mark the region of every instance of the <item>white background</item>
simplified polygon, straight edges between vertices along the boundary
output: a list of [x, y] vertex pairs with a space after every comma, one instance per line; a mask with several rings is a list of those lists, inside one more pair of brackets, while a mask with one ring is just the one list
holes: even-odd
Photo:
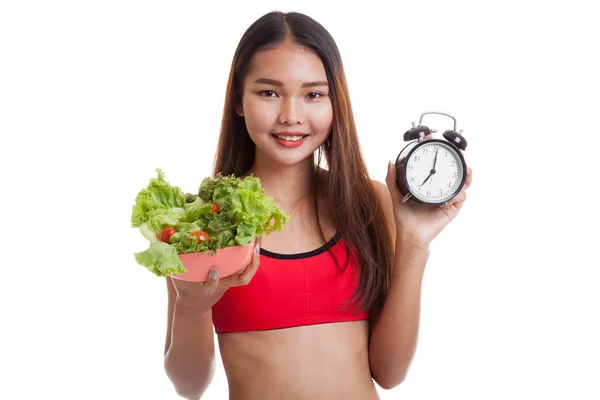
[[[166, 321], [166, 284], [135, 263], [133, 253], [146, 247], [146, 241], [128, 224], [134, 197], [160, 166], [172, 183], [193, 192], [212, 166], [230, 63], [236, 46], [245, 29], [260, 16], [274, 9], [305, 12], [327, 27], [341, 50], [362, 147], [372, 178], [384, 181], [387, 163], [403, 148], [402, 135], [424, 111], [435, 110], [453, 114], [469, 143], [465, 156], [475, 175], [467, 203], [456, 220], [435, 240], [424, 278], [419, 348], [406, 381], [392, 391], [379, 390], [382, 399], [599, 399], [600, 389], [593, 383], [600, 371], [598, 228], [599, 62], [597, 12], [581, 1], [444, 2], [440, 1], [382, 2], [266, 1], [214, 3], [123, 1], [5, 1], [0, 4], [0, 134], [2, 282], [0, 286], [2, 398], [177, 399], [162, 366]], [[219, 358], [219, 369], [204, 399], [227, 399], [226, 378]], [[431, 118], [430, 126], [448, 129], [447, 120]]]

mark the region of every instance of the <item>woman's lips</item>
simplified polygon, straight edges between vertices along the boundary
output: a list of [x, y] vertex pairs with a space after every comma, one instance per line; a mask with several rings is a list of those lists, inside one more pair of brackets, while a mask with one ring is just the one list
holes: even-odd
[[[294, 141], [290, 141], [282, 139], [281, 139], [274, 134], [273, 135], [273, 136], [277, 143], [286, 148], [295, 148], [300, 146], [305, 141], [308, 136], [306, 136], [299, 140]], [[301, 134], [297, 135], [281, 135], [284, 136], [301, 136]]]

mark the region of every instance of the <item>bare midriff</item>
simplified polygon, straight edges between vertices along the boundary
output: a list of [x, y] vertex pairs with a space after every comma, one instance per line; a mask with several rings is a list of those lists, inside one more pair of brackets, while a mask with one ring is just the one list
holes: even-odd
[[254, 332], [222, 333], [217, 336], [222, 360], [229, 384], [229, 400], [333, 400], [337, 399], [352, 400], [380, 400], [370, 373], [368, 353], [368, 321], [358, 321], [321, 324]]

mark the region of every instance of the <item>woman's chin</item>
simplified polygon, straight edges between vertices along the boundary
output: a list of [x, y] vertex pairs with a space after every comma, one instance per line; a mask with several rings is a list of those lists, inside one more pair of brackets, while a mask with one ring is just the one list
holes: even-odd
[[307, 155], [306, 151], [290, 153], [292, 152], [275, 152], [275, 154], [262, 154], [269, 159], [270, 163], [284, 167], [296, 166], [309, 161], [309, 158], [311, 163], [314, 159], [314, 152], [308, 153]]

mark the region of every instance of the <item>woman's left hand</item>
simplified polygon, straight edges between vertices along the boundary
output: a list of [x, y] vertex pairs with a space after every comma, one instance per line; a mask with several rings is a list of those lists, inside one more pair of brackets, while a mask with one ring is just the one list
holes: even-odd
[[386, 179], [386, 183], [390, 191], [394, 208], [394, 215], [397, 231], [397, 235], [402, 237], [421, 247], [428, 247], [432, 240], [443, 230], [445, 226], [457, 216], [465, 201], [467, 196], [466, 190], [471, 186], [472, 175], [471, 167], [467, 167], [467, 174], [464, 186], [459, 194], [448, 202], [449, 209], [432, 204], [420, 203], [410, 200], [405, 203], [402, 203], [403, 196], [396, 182], [396, 166], [390, 162]]

